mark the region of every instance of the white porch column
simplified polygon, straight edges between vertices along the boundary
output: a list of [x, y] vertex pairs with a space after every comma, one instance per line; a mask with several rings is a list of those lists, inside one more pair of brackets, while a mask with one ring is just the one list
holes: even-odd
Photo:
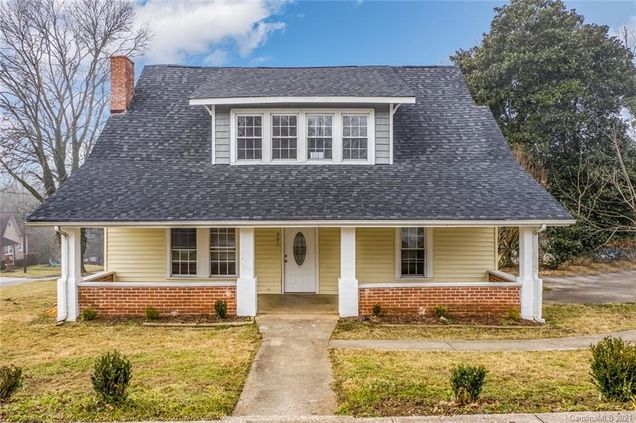
[[256, 316], [257, 310], [257, 293], [255, 271], [255, 243], [254, 228], [239, 228], [239, 277], [237, 281], [236, 293], [237, 311], [237, 316]]
[[57, 281], [57, 321], [76, 321], [79, 313], [78, 289], [77, 284], [82, 281], [81, 270], [81, 228], [66, 228], [61, 228], [61, 276]]
[[338, 283], [338, 291], [339, 313], [340, 317], [349, 317], [358, 315], [358, 299], [359, 295], [358, 288], [358, 281], [356, 278], [356, 231], [355, 227], [341, 227], [340, 240], [340, 277]]
[[538, 236], [536, 227], [519, 227], [519, 275], [518, 280], [521, 284], [520, 300], [521, 318], [531, 320], [542, 321], [542, 281], [538, 276]]

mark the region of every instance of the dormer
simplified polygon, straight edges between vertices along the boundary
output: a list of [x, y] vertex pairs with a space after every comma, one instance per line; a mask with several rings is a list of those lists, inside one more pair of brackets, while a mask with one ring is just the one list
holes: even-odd
[[415, 103], [415, 95], [390, 67], [337, 67], [333, 68], [220, 68], [190, 96], [190, 106], [205, 106], [212, 117], [213, 164], [239, 165], [284, 164], [288, 165], [351, 164], [371, 165], [393, 163], [392, 117], [399, 104]]

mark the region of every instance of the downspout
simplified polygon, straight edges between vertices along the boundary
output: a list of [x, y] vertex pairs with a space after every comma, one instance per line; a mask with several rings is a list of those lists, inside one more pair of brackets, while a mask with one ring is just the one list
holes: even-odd
[[546, 224], [542, 224], [540, 228], [534, 231], [534, 234], [538, 234], [537, 235], [543, 232], [547, 229], [547, 225]]
[[[67, 319], [68, 309], [68, 301], [67, 297], [68, 293], [67, 287], [68, 281], [68, 274], [64, 275], [64, 271], [68, 273], [68, 267], [66, 263], [61, 263], [62, 269], [61, 277], [58, 280], [57, 286], [58, 296], [58, 313], [57, 320], [58, 324], [62, 324]], [[56, 233], [60, 235], [60, 237], [68, 238], [69, 234], [61, 230], [59, 226], [55, 226], [54, 229]], [[65, 246], [67, 252], [61, 253], [61, 257], [69, 257], [69, 242], [61, 242], [61, 245]]]

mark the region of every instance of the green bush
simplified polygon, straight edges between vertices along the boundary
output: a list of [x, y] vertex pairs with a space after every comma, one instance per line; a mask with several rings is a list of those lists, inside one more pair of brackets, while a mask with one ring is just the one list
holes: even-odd
[[517, 309], [512, 307], [507, 310], [506, 315], [506, 319], [508, 320], [517, 322], [521, 320], [521, 318], [520, 311]]
[[449, 315], [448, 311], [446, 307], [442, 305], [436, 305], [433, 311], [433, 315], [438, 318], [443, 318], [448, 319]]
[[372, 310], [373, 315], [377, 317], [379, 317], [381, 313], [381, 308], [380, 304], [374, 304]]
[[456, 402], [463, 405], [477, 401], [482, 391], [487, 370], [481, 366], [460, 365], [452, 369], [451, 382], [453, 394]]
[[13, 365], [5, 365], [0, 367], [0, 401], [5, 401], [9, 399], [13, 394], [17, 390], [22, 386], [22, 369]]
[[223, 319], [227, 317], [227, 302], [224, 300], [217, 300], [215, 303], [214, 307], [216, 314], [219, 318]]
[[101, 401], [107, 404], [117, 404], [123, 402], [126, 397], [126, 391], [132, 377], [132, 366], [129, 360], [125, 356], [120, 354], [116, 349], [114, 351], [103, 354], [96, 361], [93, 375], [91, 377], [91, 381], [94, 389]]
[[591, 346], [592, 357], [590, 361], [591, 367], [591, 375], [594, 383], [604, 399], [625, 402], [636, 399], [636, 344], [632, 344], [624, 341], [620, 338], [606, 337], [595, 345]]
[[156, 308], [152, 307], [147, 307], [145, 310], [145, 314], [147, 319], [150, 320], [158, 320], [160, 317], [160, 313]]
[[91, 321], [96, 319], [97, 317], [97, 311], [94, 309], [89, 307], [82, 310], [82, 316], [83, 320], [87, 321]]

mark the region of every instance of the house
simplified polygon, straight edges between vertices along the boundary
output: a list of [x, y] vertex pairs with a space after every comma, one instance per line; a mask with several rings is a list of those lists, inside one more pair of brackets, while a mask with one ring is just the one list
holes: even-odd
[[[458, 68], [445, 66], [367, 66], [295, 68], [236, 68], [169, 66], [146, 66], [134, 87], [134, 65], [127, 57], [111, 58], [111, 114], [87, 162], [28, 218], [31, 225], [55, 225], [62, 236], [63, 275], [58, 282], [58, 319], [75, 321], [81, 308], [89, 306], [104, 314], [142, 314], [149, 305], [165, 313], [195, 314], [210, 313], [216, 300], [226, 300], [230, 313], [249, 317], [258, 314], [260, 295], [298, 293], [336, 296], [340, 316], [368, 315], [376, 303], [389, 313], [430, 313], [436, 305], [445, 305], [452, 314], [504, 313], [514, 307], [526, 319], [541, 320], [541, 282], [537, 273], [538, 233], [548, 225], [573, 224], [571, 216], [516, 163], [489, 109], [474, 103]], [[105, 228], [105, 272], [87, 281], [79, 273], [80, 227]], [[497, 233], [500, 227], [519, 227], [520, 272], [517, 278], [497, 271]]]
[[0, 214], [0, 262], [5, 266], [10, 268], [14, 267], [17, 261], [21, 261], [24, 257], [23, 233], [23, 229], [20, 224], [20, 220], [16, 214]]

